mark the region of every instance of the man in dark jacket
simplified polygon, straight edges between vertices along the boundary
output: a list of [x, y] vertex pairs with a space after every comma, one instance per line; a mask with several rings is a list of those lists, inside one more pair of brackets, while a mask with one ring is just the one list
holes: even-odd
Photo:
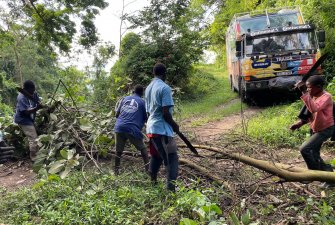
[[43, 107], [40, 103], [39, 97], [35, 90], [35, 85], [32, 81], [28, 80], [24, 82], [23, 89], [25, 91], [29, 94], [31, 98], [21, 93], [20, 92], [17, 98], [16, 111], [14, 117], [14, 122], [18, 124], [27, 138], [28, 138], [30, 154], [30, 158], [34, 161], [38, 151], [38, 147], [36, 139], [38, 138], [37, 133], [34, 124], [36, 112]]
[[115, 159], [115, 174], [119, 174], [122, 153], [124, 149], [125, 145], [128, 139], [132, 145], [134, 145], [136, 149], [140, 151], [144, 162], [146, 171], [148, 171], [148, 165], [149, 161], [148, 156], [147, 149], [143, 141], [143, 135], [141, 131], [147, 119], [144, 100], [141, 98], [144, 92], [144, 88], [140, 85], [136, 85], [133, 92], [134, 94], [126, 97], [122, 99], [116, 110], [116, 116], [117, 120], [114, 128], [115, 134], [115, 143], [117, 155]]

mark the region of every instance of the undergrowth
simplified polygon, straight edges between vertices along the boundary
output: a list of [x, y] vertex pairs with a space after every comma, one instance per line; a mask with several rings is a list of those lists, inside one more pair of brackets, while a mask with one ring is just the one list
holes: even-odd
[[[8, 224], [146, 224], [150, 223], [155, 224], [190, 224], [187, 222], [193, 222], [193, 224], [207, 224], [211, 221], [221, 225], [224, 219], [219, 217], [222, 213], [220, 207], [216, 204], [218, 196], [212, 189], [206, 189], [196, 188], [197, 184], [195, 182], [189, 189], [180, 184], [178, 192], [174, 193], [166, 191], [163, 183], [153, 186], [148, 178], [145, 174], [138, 173], [134, 173], [130, 175], [117, 177], [113, 175], [98, 175], [93, 173], [87, 174], [84, 179], [81, 173], [78, 172], [63, 180], [56, 175], [50, 175], [48, 179], [40, 181], [30, 188], [25, 188], [15, 192], [7, 192], [3, 190], [0, 193], [0, 222]], [[211, 200], [206, 196], [211, 195]], [[90, 182], [84, 182], [86, 178]]]
[[264, 110], [257, 116], [248, 121], [248, 126], [247, 131], [248, 135], [254, 138], [258, 139], [267, 144], [276, 146], [281, 147], [296, 147], [302, 144], [303, 141], [308, 137], [309, 133], [309, 126], [305, 125], [298, 130], [294, 131], [294, 132], [289, 129], [290, 126], [297, 121], [297, 116], [302, 106], [302, 102], [296, 102], [289, 105], [281, 105], [268, 108]]
[[[226, 72], [219, 68], [214, 65], [202, 65], [196, 67], [197, 72], [191, 78], [190, 84], [190, 88], [195, 89], [197, 94], [195, 99], [185, 100], [181, 102], [181, 119], [184, 119], [196, 116], [200, 116], [206, 120], [205, 122], [216, 120], [219, 115], [220, 111], [218, 108], [221, 105], [229, 102], [237, 97], [237, 94], [231, 91], [229, 85], [229, 80], [227, 76], [226, 77]], [[226, 112], [230, 110], [225, 109]], [[233, 110], [234, 113], [237, 110]]]

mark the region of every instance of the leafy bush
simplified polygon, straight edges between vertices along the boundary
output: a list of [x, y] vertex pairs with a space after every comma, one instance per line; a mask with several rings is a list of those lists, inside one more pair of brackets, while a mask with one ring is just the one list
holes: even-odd
[[[141, 173], [134, 173], [116, 177], [111, 175], [105, 175], [90, 173], [84, 175], [89, 182], [85, 182], [82, 175], [78, 172], [75, 176], [72, 176], [63, 180], [54, 175], [50, 175], [47, 179], [35, 184], [32, 188], [28, 188], [11, 193], [6, 194], [2, 193], [0, 200], [0, 222], [14, 224], [119, 224], [178, 224], [181, 217], [196, 221], [208, 221], [219, 220], [218, 216], [222, 213], [220, 208], [214, 203], [204, 194], [205, 190], [192, 190], [182, 187], [176, 194], [166, 191], [164, 186], [161, 182], [157, 186], [153, 186], [146, 175]], [[141, 180], [144, 182], [131, 182], [134, 180]]]
[[249, 136], [262, 140], [265, 144], [276, 145], [282, 147], [295, 147], [301, 144], [306, 137], [309, 133], [309, 128], [307, 124], [298, 130], [293, 132], [289, 130], [290, 125], [296, 122], [299, 111], [303, 104], [299, 101], [294, 103], [290, 105], [285, 105], [272, 107], [265, 110], [258, 116], [252, 119], [248, 122], [248, 126], [247, 131]]
[[219, 86], [217, 80], [213, 75], [209, 73], [204, 70], [196, 68], [193, 68], [190, 73], [187, 86], [183, 89], [184, 94], [185, 93], [182, 97], [182, 99], [192, 100], [201, 98], [205, 96], [206, 94], [215, 92], [215, 91], [218, 87]]

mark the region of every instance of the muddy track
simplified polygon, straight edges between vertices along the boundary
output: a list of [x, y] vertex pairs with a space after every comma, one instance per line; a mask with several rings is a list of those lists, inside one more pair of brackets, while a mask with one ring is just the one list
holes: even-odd
[[[227, 116], [217, 121], [210, 122], [200, 126], [194, 127], [187, 126], [184, 128], [189, 134], [193, 136], [194, 140], [199, 143], [209, 143], [213, 144], [213, 142], [219, 141], [222, 135], [238, 128], [242, 128], [242, 122], [245, 123], [252, 117], [259, 113], [264, 109], [257, 107], [251, 106], [243, 109], [238, 113]], [[221, 105], [217, 107], [218, 109], [222, 108], [227, 107], [240, 99], [235, 99], [225, 104]], [[186, 123], [195, 119], [199, 119], [199, 117], [194, 118], [182, 121]]]

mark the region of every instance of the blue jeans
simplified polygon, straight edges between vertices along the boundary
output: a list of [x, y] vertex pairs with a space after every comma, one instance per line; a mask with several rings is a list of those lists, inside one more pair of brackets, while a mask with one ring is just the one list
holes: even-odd
[[175, 191], [175, 182], [177, 178], [178, 174], [178, 169], [179, 165], [178, 158], [177, 149], [176, 149], [170, 153], [168, 153], [167, 145], [169, 145], [168, 141], [174, 141], [174, 140], [170, 138], [170, 140], [165, 136], [161, 136], [157, 137], [153, 137], [152, 140], [154, 143], [156, 150], [158, 151], [160, 156], [152, 156], [150, 162], [150, 166], [149, 170], [151, 174], [152, 180], [155, 181], [157, 180], [157, 175], [162, 164], [163, 162], [165, 166], [167, 174], [167, 180], [166, 185], [168, 190]]
[[312, 170], [317, 170], [328, 171], [332, 172], [333, 170], [331, 166], [325, 163], [321, 157], [320, 156], [320, 150], [323, 143], [332, 136], [334, 130], [334, 126], [325, 129], [319, 132], [315, 133], [306, 141], [301, 145], [300, 150], [301, 153], [306, 163], [308, 168]]

